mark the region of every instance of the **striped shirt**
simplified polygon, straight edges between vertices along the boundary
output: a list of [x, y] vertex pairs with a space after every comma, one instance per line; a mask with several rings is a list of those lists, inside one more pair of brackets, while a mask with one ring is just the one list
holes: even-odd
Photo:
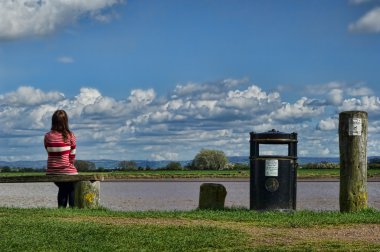
[[44, 142], [45, 148], [48, 154], [47, 167], [47, 174], [64, 174], [71, 175], [78, 174], [77, 170], [74, 165], [76, 150], [76, 139], [74, 134], [72, 133], [68, 135], [68, 140], [64, 141], [61, 133], [56, 131], [51, 131], [45, 134]]

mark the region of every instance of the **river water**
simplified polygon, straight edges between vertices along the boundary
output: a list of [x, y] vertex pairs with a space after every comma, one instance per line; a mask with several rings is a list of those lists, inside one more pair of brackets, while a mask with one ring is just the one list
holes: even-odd
[[[101, 205], [107, 208], [115, 210], [127, 211], [164, 210], [190, 210], [198, 208], [199, 193], [200, 185], [205, 182], [101, 182], [101, 190], [100, 195], [101, 201]], [[12, 184], [0, 183], [0, 206], [6, 206], [25, 207], [29, 208], [36, 207], [45, 207], [52, 208], [56, 207], [56, 203], [57, 187], [52, 183], [18, 183]], [[339, 182], [297, 182], [297, 209], [322, 210], [339, 210]], [[249, 182], [212, 182], [223, 184], [227, 190], [227, 195], [225, 205], [228, 207], [242, 207], [249, 208]], [[368, 206], [375, 208], [380, 209], [380, 182], [368, 182]]]

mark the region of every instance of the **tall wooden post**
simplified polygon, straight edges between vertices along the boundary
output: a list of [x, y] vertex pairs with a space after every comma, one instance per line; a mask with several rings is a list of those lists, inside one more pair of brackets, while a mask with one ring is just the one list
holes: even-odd
[[340, 160], [340, 193], [339, 200], [341, 212], [351, 212], [358, 211], [367, 207], [367, 200], [368, 196], [367, 187], [367, 142], [368, 120], [368, 114], [364, 111], [347, 111], [339, 113], [339, 138]]

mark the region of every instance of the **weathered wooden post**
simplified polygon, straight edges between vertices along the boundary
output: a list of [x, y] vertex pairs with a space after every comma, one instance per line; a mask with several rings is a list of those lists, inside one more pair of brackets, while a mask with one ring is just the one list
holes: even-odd
[[79, 181], [75, 183], [75, 191], [74, 206], [80, 208], [96, 208], [100, 206], [99, 200], [100, 185], [100, 181]]
[[199, 208], [200, 209], [217, 209], [221, 210], [224, 209], [224, 205], [227, 192], [225, 187], [223, 185], [214, 183], [203, 183], [200, 187]]
[[340, 160], [340, 193], [339, 200], [341, 212], [351, 212], [358, 211], [367, 207], [367, 200], [368, 196], [367, 189], [367, 141], [368, 119], [368, 114], [364, 111], [347, 111], [339, 113], [339, 138]]

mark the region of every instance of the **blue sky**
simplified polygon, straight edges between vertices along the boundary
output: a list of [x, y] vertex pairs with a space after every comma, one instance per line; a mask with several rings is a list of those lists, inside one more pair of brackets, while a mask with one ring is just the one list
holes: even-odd
[[299, 136], [299, 156], [338, 156], [337, 120], [340, 110], [366, 110], [369, 114], [369, 132], [368, 155], [378, 155], [380, 139], [380, 73], [380, 0], [242, 1], [169, 1], [71, 0], [65, 1], [7, 0], [0, 3], [0, 123], [1, 149], [0, 160], [37, 160], [46, 158], [41, 139], [50, 126], [51, 115], [57, 108], [64, 109], [69, 113], [71, 126], [78, 139], [78, 159], [110, 158], [122, 160], [137, 159], [161, 160], [166, 159], [178, 160], [191, 159], [202, 148], [220, 149], [231, 155], [249, 155], [249, 131], [263, 132], [274, 128], [286, 132], [297, 132]]

